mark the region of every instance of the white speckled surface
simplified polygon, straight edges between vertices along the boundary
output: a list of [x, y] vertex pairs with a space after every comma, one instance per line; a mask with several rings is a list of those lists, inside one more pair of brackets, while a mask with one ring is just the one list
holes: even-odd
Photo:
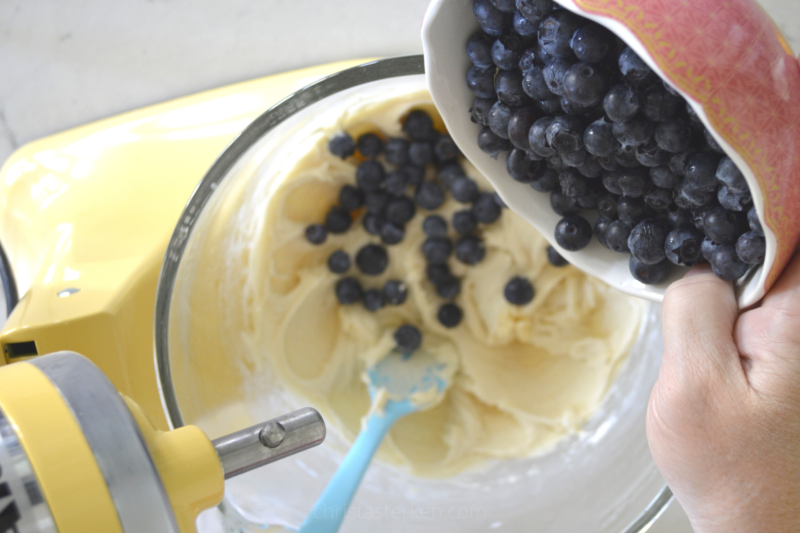
[[[419, 30], [428, 0], [338, 0], [334, 2], [303, 0], [114, 0], [1, 0], [0, 5], [0, 164], [19, 145], [36, 138], [132, 109], [227, 84], [320, 63], [353, 58], [422, 53]], [[778, 23], [795, 51], [800, 50], [800, 6], [796, 0], [762, 0], [762, 5]], [[674, 504], [649, 532], [654, 533], [688, 533], [692, 531], [680, 507]], [[201, 532], [221, 531], [214, 515], [206, 515], [201, 522]]]

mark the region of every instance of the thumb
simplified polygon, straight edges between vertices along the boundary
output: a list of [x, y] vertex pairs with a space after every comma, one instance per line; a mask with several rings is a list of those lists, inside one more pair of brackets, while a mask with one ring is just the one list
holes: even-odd
[[713, 377], [728, 379], [737, 374], [742, 378], [742, 370], [738, 351], [733, 340], [733, 328], [739, 312], [732, 284], [718, 278], [711, 270], [709, 265], [704, 264], [695, 267], [682, 279], [670, 285], [665, 293], [662, 318], [664, 342], [663, 370], [677, 379], [707, 379]]

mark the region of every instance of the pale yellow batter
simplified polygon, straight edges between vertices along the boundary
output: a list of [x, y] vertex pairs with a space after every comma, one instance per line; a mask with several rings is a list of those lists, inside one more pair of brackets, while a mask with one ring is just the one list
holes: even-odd
[[[285, 382], [322, 412], [328, 423], [354, 439], [370, 403], [362, 376], [365, 366], [381, 358], [393, 347], [392, 332], [403, 323], [416, 324], [423, 331], [424, 348], [438, 350], [457, 367], [452, 385], [439, 405], [399, 421], [383, 445], [381, 458], [408, 466], [415, 475], [448, 476], [487, 459], [522, 457], [541, 452], [578, 428], [598, 406], [637, 335], [643, 304], [572, 267], [554, 268], [546, 260], [547, 241], [514, 212], [505, 209], [499, 221], [482, 231], [487, 251], [484, 261], [470, 268], [451, 258], [450, 267], [462, 280], [462, 290], [455, 302], [465, 311], [460, 326], [449, 330], [440, 325], [435, 314], [443, 302], [425, 276], [425, 261], [419, 249], [425, 237], [420, 227], [426, 212], [418, 210], [401, 244], [387, 247], [391, 263], [383, 276], [361, 276], [353, 265], [348, 275], [357, 275], [366, 288], [381, 288], [387, 279], [405, 280], [410, 295], [404, 304], [369, 313], [362, 305], [340, 306], [333, 290], [338, 277], [327, 269], [327, 258], [334, 250], [343, 249], [352, 256], [366, 243], [380, 240], [366, 233], [358, 220], [347, 234], [330, 236], [323, 246], [310, 245], [303, 236], [306, 225], [321, 222], [344, 184], [354, 182], [354, 163], [336, 158], [327, 151], [327, 138], [344, 129], [354, 135], [377, 128], [391, 136], [402, 136], [399, 119], [412, 108], [432, 109], [428, 93], [418, 93], [353, 110], [325, 131], [320, 131], [309, 152], [285, 173], [272, 193], [251, 253], [250, 279], [253, 289], [247, 344], [268, 359]], [[531, 303], [521, 308], [510, 304], [502, 297], [505, 284], [515, 275], [530, 278], [537, 293]], [[450, 198], [439, 212], [446, 217], [465, 207]], [[487, 191], [491, 187], [466, 160], [463, 168]]]

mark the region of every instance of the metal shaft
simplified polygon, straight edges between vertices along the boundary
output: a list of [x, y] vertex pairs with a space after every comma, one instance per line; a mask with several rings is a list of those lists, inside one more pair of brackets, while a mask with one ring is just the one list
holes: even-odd
[[326, 437], [326, 427], [321, 415], [313, 408], [307, 407], [212, 441], [221, 461], [226, 479], [287, 457], [296, 453], [321, 444]]

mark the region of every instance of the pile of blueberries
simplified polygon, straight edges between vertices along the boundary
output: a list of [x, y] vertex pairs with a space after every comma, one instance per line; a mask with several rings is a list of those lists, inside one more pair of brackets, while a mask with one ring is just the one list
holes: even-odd
[[[505, 150], [508, 175], [542, 193], [549, 193], [552, 209], [562, 218], [555, 227], [555, 241], [566, 250], [577, 251], [587, 246], [594, 235], [602, 246], [621, 253], [630, 253], [630, 269], [634, 278], [649, 285], [666, 280], [672, 265], [691, 266], [708, 260], [717, 276], [730, 281], [743, 277], [751, 266], [764, 262], [765, 239], [744, 177], [705, 128], [690, 106], [612, 32], [547, 0], [473, 0], [473, 11], [482, 29], [469, 38], [465, 51], [473, 64], [466, 75], [467, 85], [476, 98], [470, 110], [472, 121], [482, 126], [477, 141], [480, 148], [495, 158]], [[598, 217], [593, 226], [582, 214]]]
[[[447, 328], [457, 327], [463, 317], [463, 310], [451, 301], [461, 292], [461, 280], [452, 273], [447, 263], [451, 256], [468, 265], [475, 265], [484, 259], [486, 251], [480, 235], [481, 226], [495, 223], [501, 215], [502, 203], [495, 194], [480, 191], [476, 182], [467, 176], [459, 163], [460, 153], [450, 137], [437, 131], [430, 116], [424, 110], [412, 110], [404, 120], [402, 130], [408, 138], [388, 137], [379, 132], [362, 134], [355, 140], [346, 132], [331, 138], [328, 147], [332, 154], [355, 163], [355, 181], [340, 188], [339, 203], [330, 208], [323, 224], [310, 224], [304, 233], [311, 244], [324, 244], [329, 234], [341, 234], [351, 230], [358, 219], [366, 232], [379, 238], [381, 243], [366, 243], [356, 253], [355, 266], [362, 275], [370, 277], [382, 274], [389, 265], [387, 247], [403, 242], [407, 226], [420, 210], [426, 213], [421, 225], [426, 238], [420, 250], [427, 262], [427, 276], [441, 298], [447, 301], [440, 306], [437, 316], [440, 323]], [[386, 305], [401, 305], [408, 296], [407, 284], [400, 280], [388, 280], [382, 288], [365, 289], [355, 276], [344, 276], [351, 269], [351, 257], [343, 250], [336, 250], [329, 256], [328, 267], [332, 272], [343, 276], [336, 282], [335, 291], [338, 301], [345, 306], [361, 302], [370, 311], [377, 311]], [[504, 293], [509, 302], [523, 306], [532, 300], [534, 291], [530, 281], [517, 277], [509, 281]], [[422, 337], [418, 328], [407, 324], [396, 330], [395, 337], [398, 347], [410, 352], [419, 347]], [[454, 214], [451, 221], [455, 240], [450, 240], [448, 220], [434, 212], [442, 206], [448, 193], [465, 207]], [[560, 266], [567, 263], [552, 249], [548, 251], [551, 262]]]

